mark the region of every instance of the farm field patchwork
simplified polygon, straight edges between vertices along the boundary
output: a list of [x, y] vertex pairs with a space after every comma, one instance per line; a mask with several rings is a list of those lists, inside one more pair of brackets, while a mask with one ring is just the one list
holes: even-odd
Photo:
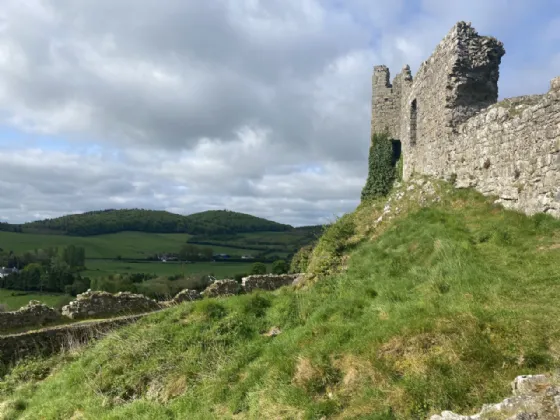
[[[232, 277], [236, 274], [249, 272], [253, 263], [233, 262], [199, 262], [191, 264], [183, 264], [175, 262], [137, 262], [110, 260], [86, 260], [87, 270], [81, 274], [84, 276], [91, 277], [104, 277], [111, 274], [138, 273], [152, 273], [161, 276], [170, 276], [184, 273], [185, 275], [194, 274], [212, 274], [219, 279], [227, 277]], [[271, 264], [267, 264], [267, 269], [271, 270]]]
[[[165, 234], [138, 232], [123, 232], [112, 234], [107, 234], [85, 237], [60, 235], [4, 232], [0, 230], [0, 248], [9, 251], [13, 251], [17, 254], [36, 249], [73, 245], [84, 247], [86, 251], [86, 258], [116, 258], [120, 256], [124, 258], [142, 259], [160, 253], [176, 253], [189, 238], [188, 234]], [[211, 246], [214, 253], [242, 254], [254, 252], [246, 249], [237, 249], [220, 246]]]

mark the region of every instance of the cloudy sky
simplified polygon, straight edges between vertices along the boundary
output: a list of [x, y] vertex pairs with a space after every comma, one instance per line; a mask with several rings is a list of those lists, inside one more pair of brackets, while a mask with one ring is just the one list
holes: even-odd
[[2, 0], [0, 11], [0, 221], [20, 222], [103, 208], [137, 208], [160, 209], [185, 214], [211, 209], [232, 209], [295, 225], [316, 224], [355, 208], [366, 176], [372, 68], [374, 64], [388, 64], [395, 74], [408, 62], [414, 73], [457, 20], [471, 21], [479, 33], [494, 35], [505, 43], [506, 53], [501, 66], [500, 98], [547, 91], [550, 79], [560, 74], [560, 1], [554, 0], [127, 0]]

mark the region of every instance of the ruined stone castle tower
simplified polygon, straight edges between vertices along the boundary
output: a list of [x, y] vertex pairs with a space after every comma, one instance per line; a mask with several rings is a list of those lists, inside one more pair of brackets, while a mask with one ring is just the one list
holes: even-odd
[[469, 23], [458, 22], [438, 46], [430, 58], [422, 64], [414, 78], [407, 64], [391, 83], [389, 69], [385, 66], [374, 66], [373, 83], [371, 133], [388, 132], [392, 138], [401, 142], [405, 180], [415, 173], [455, 180], [457, 187], [473, 187], [484, 194], [496, 196], [498, 201], [506, 206], [530, 214], [543, 211], [560, 218], [560, 77], [553, 79], [548, 94], [524, 96], [497, 102], [498, 92], [499, 65], [505, 52], [503, 44], [494, 38], [479, 35]]

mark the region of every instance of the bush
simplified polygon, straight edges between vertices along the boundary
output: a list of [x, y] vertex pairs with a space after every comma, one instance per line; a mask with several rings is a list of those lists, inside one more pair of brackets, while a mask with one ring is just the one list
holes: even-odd
[[372, 138], [372, 143], [370, 147], [369, 158], [369, 164], [368, 177], [365, 185], [362, 191], [361, 198], [365, 200], [387, 195], [391, 189], [393, 183], [395, 179], [395, 167], [392, 165], [393, 153], [392, 143], [387, 133], [381, 134], [374, 134]]
[[288, 268], [289, 268], [285, 260], [276, 260], [272, 265], [272, 273], [275, 274], [284, 274], [288, 272]]
[[261, 262], [257, 262], [252, 265], [251, 272], [252, 275], [265, 274], [267, 273], [267, 269], [265, 264]]
[[349, 239], [356, 233], [356, 225], [354, 219], [353, 214], [345, 214], [334, 223], [326, 228], [323, 235], [314, 249], [307, 272], [314, 275], [324, 276], [336, 272], [341, 266], [343, 254], [349, 250]]
[[293, 257], [291, 261], [290, 268], [290, 273], [304, 273], [306, 272], [313, 249], [313, 245], [309, 245], [299, 249]]

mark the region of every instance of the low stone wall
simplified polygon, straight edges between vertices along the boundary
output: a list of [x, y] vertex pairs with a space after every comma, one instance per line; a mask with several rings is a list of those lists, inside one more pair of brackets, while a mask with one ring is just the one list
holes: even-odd
[[154, 311], [162, 308], [162, 305], [156, 301], [140, 294], [136, 294], [125, 292], [118, 293], [114, 295], [110, 293], [89, 290], [77, 296], [77, 299], [62, 308], [62, 315], [72, 319], [81, 319], [90, 317], [137, 313]]
[[89, 291], [80, 295], [61, 310], [62, 314], [36, 301], [31, 301], [28, 305], [15, 312], [0, 313], [0, 331], [30, 326], [37, 327], [46, 323], [68, 319], [80, 319], [97, 316], [107, 316], [125, 313], [138, 313], [134, 315], [98, 321], [84, 322], [16, 334], [0, 335], [0, 363], [9, 364], [25, 356], [38, 354], [47, 355], [68, 348], [86, 343], [118, 327], [135, 321], [144, 316], [175, 304], [206, 298], [231, 296], [244, 292], [249, 293], [255, 289], [272, 290], [295, 283], [301, 275], [297, 274], [285, 275], [254, 275], [243, 278], [243, 286], [231, 279], [217, 281], [210, 285], [201, 293], [195, 290], [186, 289], [177, 294], [171, 301], [159, 302], [141, 295], [126, 292], [114, 294]]
[[72, 319], [77, 320], [82, 319], [153, 312], [157, 310], [187, 301], [192, 301], [204, 298], [232, 296], [244, 292], [249, 293], [256, 289], [270, 291], [288, 285], [295, 284], [302, 275], [298, 274], [286, 274], [280, 275], [267, 274], [263, 275], [253, 275], [243, 278], [241, 286], [235, 280], [229, 279], [216, 281], [200, 293], [196, 290], [186, 289], [177, 294], [171, 301], [163, 302], [158, 302], [143, 295], [124, 292], [113, 294], [107, 292], [95, 291], [90, 290], [77, 296], [76, 300], [63, 307], [61, 313], [37, 301], [32, 301], [26, 306], [17, 311], [0, 313], [0, 333], [27, 327], [40, 327], [55, 322]]
[[133, 322], [148, 314], [140, 314], [110, 320], [86, 322], [71, 325], [47, 328], [38, 331], [0, 336], [0, 363], [9, 364], [24, 357], [32, 355], [49, 355], [64, 349], [69, 349], [86, 343], [93, 339], [98, 338], [116, 328]]
[[266, 290], [274, 290], [284, 286], [293, 284], [300, 276], [300, 274], [284, 274], [280, 275], [270, 274], [263, 275], [253, 275], [242, 278], [242, 286], [245, 292], [249, 293], [255, 289]]
[[16, 311], [10, 312], [0, 312], [0, 331], [8, 331], [33, 326], [41, 326], [61, 320], [61, 314], [56, 310], [45, 305], [40, 302], [32, 300], [25, 306]]

